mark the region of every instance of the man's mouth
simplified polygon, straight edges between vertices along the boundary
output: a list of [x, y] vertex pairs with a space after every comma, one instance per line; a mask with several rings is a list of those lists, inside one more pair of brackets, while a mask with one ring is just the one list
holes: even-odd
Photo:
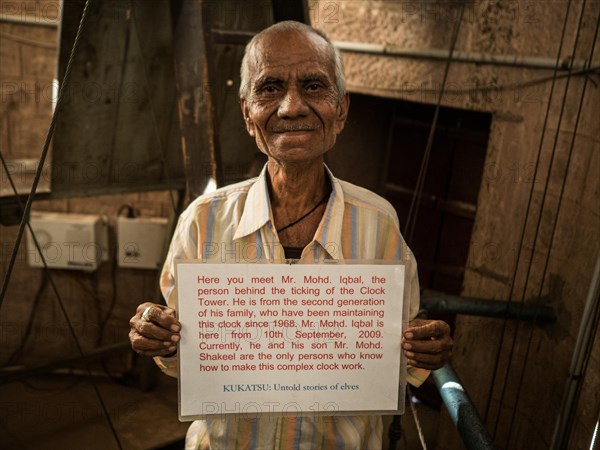
[[317, 129], [316, 128], [308, 126], [288, 126], [284, 127], [277, 127], [273, 129], [273, 132], [276, 133], [280, 134], [284, 133], [305, 132], [315, 131]]

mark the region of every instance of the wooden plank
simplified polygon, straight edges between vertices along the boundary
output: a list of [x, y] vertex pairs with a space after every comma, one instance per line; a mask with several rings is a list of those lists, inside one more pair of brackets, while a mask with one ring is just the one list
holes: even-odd
[[[183, 187], [183, 174], [177, 128], [173, 126], [176, 116], [174, 85], [171, 51], [171, 33], [168, 1], [155, 1], [152, 8], [144, 8], [140, 2], [135, 3], [136, 22], [134, 23], [129, 3], [109, 0], [92, 4], [89, 19], [81, 39], [80, 51], [75, 55], [71, 80], [65, 91], [65, 104], [57, 122], [54, 143], [52, 190], [58, 195], [73, 194], [81, 190], [112, 192], [132, 191], [150, 183], [160, 188], [174, 185]], [[59, 76], [64, 76], [64, 70], [79, 19], [81, 3], [66, 1], [62, 31]], [[143, 46], [139, 46], [136, 26]], [[159, 142], [163, 143], [164, 157]], [[157, 126], [153, 114], [154, 108]]]
[[201, 195], [211, 178], [215, 179], [218, 185], [222, 185], [222, 177], [217, 169], [219, 153], [218, 139], [215, 130], [214, 104], [210, 87], [209, 62], [206, 46], [206, 39], [203, 25], [204, 21], [203, 2], [199, 0], [182, 0], [177, 9], [173, 43], [180, 126], [188, 193], [191, 199]]
[[218, 2], [207, 2], [205, 9], [205, 22], [210, 23], [211, 39], [208, 47], [212, 63], [210, 67], [212, 82], [210, 89], [213, 94], [216, 126], [219, 138], [223, 176], [223, 183], [228, 184], [248, 178], [253, 161], [260, 160], [260, 153], [253, 138], [248, 135], [240, 109], [238, 92], [240, 83], [240, 67], [245, 45], [230, 45], [216, 42], [217, 37], [212, 34], [213, 29], [235, 30], [249, 36], [272, 24], [272, 13], [269, 2], [256, 5], [237, 0], [229, 0]]

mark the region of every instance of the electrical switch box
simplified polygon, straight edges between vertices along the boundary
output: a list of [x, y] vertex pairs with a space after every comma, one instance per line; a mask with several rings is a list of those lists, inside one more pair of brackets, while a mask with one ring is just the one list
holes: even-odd
[[161, 267], [162, 265], [167, 243], [167, 236], [169, 220], [165, 218], [137, 217], [132, 218], [120, 216], [117, 219], [118, 251], [118, 265], [121, 267], [144, 269], [156, 269]]
[[[48, 267], [56, 269], [71, 269], [89, 271], [95, 271], [102, 262], [109, 260], [108, 237], [108, 224], [105, 216], [96, 215], [38, 212], [32, 212], [30, 216], [30, 224]], [[29, 230], [28, 229], [27, 252], [29, 265], [33, 267], [43, 267], [44, 265], [41, 257]]]

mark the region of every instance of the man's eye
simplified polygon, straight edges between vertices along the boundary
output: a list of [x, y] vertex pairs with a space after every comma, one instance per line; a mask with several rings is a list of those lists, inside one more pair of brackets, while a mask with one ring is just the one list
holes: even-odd
[[270, 93], [274, 93], [278, 90], [277, 89], [274, 85], [265, 85], [261, 90], [263, 92]]
[[320, 89], [321, 86], [317, 83], [312, 83], [307, 86], [307, 90], [310, 91], [314, 92]]

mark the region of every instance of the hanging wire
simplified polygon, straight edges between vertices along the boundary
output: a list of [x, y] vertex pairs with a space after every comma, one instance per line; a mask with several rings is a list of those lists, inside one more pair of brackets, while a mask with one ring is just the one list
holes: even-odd
[[415, 190], [412, 198], [407, 220], [407, 242], [409, 246], [412, 242], [423, 189], [434, 138], [439, 114], [450, 67], [461, 26], [464, 9], [464, 3], [460, 3], [457, 23], [453, 33], [448, 57], [444, 71], [442, 83], [437, 102], [426, 146], [420, 168]]
[[424, 434], [418, 416], [418, 412], [416, 407], [413, 401], [413, 396], [412, 391], [407, 383], [406, 390], [407, 388], [407, 394], [408, 400], [411, 410], [415, 424], [422, 450], [427, 450], [427, 446]]
[[[525, 274], [524, 285], [519, 303], [521, 309], [524, 305], [527, 292], [531, 278], [535, 252], [538, 246], [538, 238], [541, 227], [543, 210], [544, 210], [553, 167], [554, 165], [560, 127], [562, 123], [571, 78], [567, 77], [562, 99], [560, 111], [555, 135], [550, 154], [550, 163], [546, 174], [546, 178], [543, 190], [542, 201], [536, 217], [534, 220], [535, 225], [535, 229], [531, 254]], [[507, 375], [504, 379], [499, 404], [503, 404], [509, 382], [508, 374], [513, 363], [513, 356], [515, 352], [517, 342], [517, 338], [519, 334], [521, 322], [517, 321], [513, 335], [508, 358], [507, 371]], [[585, 11], [586, 1], [588, 0], [583, 0], [578, 23], [577, 30], [572, 52], [573, 56], [576, 53]], [[497, 415], [494, 430], [494, 435], [496, 434], [500, 421], [501, 414]], [[511, 422], [512, 424], [517, 411], [514, 407]], [[535, 175], [532, 182], [532, 188], [536, 179]], [[507, 441], [510, 441], [510, 432], [507, 436]], [[550, 252], [549, 248], [547, 257], [549, 260]], [[521, 374], [525, 371], [523, 367]], [[532, 334], [530, 334], [530, 339], [532, 338]], [[568, 68], [571, 70], [572, 66]]]
[[[519, 239], [517, 258], [513, 271], [512, 280], [506, 304], [507, 312], [511, 304], [515, 287], [518, 270], [521, 260], [522, 250], [530, 211], [532, 203], [535, 181], [539, 168], [542, 150], [552, 102], [560, 60], [569, 17], [572, 0], [568, 0], [559, 46], [556, 58], [556, 66], [554, 70], [550, 89], [550, 93], [541, 134], [540, 142], [537, 154], [538, 154], [535, 166], [528, 200], [524, 217], [524, 222]], [[503, 320], [502, 328], [495, 359], [492, 378], [488, 392], [487, 402], [484, 417], [484, 422], [487, 422], [490, 411], [492, 396], [497, 378], [502, 349], [508, 323], [508, 315]], [[501, 409], [499, 404], [496, 425], [493, 435], [494, 439]], [[504, 377], [504, 381], [508, 375], [508, 365]]]
[[[562, 182], [551, 233], [550, 242], [548, 249], [548, 255], [546, 259], [536, 299], [540, 299], [542, 295], [542, 291], [546, 281], [551, 253], [556, 235], [556, 231], [567, 181], [575, 143], [579, 126], [583, 104], [587, 87], [588, 78], [585, 78], [579, 102], [572, 138], [569, 146], [568, 155], [564, 171], [561, 177]], [[533, 319], [532, 325], [530, 331], [524, 359], [524, 366], [520, 377], [516, 396], [515, 411], [517, 411], [526, 370], [534, 333], [537, 315]], [[597, 41], [600, 24], [600, 14], [596, 21], [596, 25], [589, 56], [588, 63], [590, 67], [593, 58]], [[586, 1], [584, 0], [580, 20], [573, 50], [573, 56], [575, 53], [582, 25], [582, 20], [586, 5]], [[508, 436], [510, 441], [515, 418], [515, 414], [513, 414], [510, 424]], [[541, 208], [544, 207], [550, 174], [550, 168], [549, 172]], [[555, 139], [555, 147], [557, 142], [562, 116], [563, 110], [561, 110], [561, 115], [557, 129]], [[565, 91], [565, 96], [569, 86], [567, 84]]]
[[[32, 233], [34, 242], [39, 253], [46, 271], [49, 275], [49, 270], [38, 242], [29, 223], [29, 217], [32, 204], [47, 156], [58, 116], [62, 110], [65, 87], [69, 82], [75, 54], [78, 48], [82, 33], [87, 21], [91, 0], [86, 0], [66, 69], [63, 80], [63, 86], [60, 90], [55, 109], [53, 113], [31, 189], [24, 208], [3, 157], [0, 151], [2, 163], [22, 213], [21, 220], [16, 240], [4, 278], [2, 288], [0, 292], [0, 309], [5, 297], [26, 225]], [[71, 335], [80, 355], [85, 355], [79, 341], [56, 285], [51, 274], [48, 279], [55, 294]], [[112, 434], [119, 449], [123, 449], [121, 443], [104, 401], [96, 384], [92, 379], [92, 385]], [[87, 371], [91, 376], [91, 371], [86, 364]]]
[[[84, 357], [84, 353], [73, 327], [56, 284], [45, 259], [42, 249], [32, 228], [29, 221], [27, 221], [27, 226], [31, 234], [32, 239], [43, 264], [44, 274], [43, 282], [39, 289], [35, 299], [29, 322], [21, 344], [17, 350], [10, 355], [6, 364], [10, 364], [19, 356], [20, 352], [25, 346], [36, 309], [36, 304], [41, 298], [42, 293], [45, 286], [45, 281], [49, 282], [62, 311], [75, 344], [80, 355]], [[92, 377], [91, 382], [94, 390], [119, 449], [123, 449], [103, 399], [93, 378]], [[14, 181], [1, 151], [0, 152], [0, 161], [6, 173], [8, 180], [18, 204], [19, 210], [23, 213], [24, 207], [20, 198]], [[91, 377], [91, 371], [87, 363], [85, 366], [88, 373]]]
[[[541, 204], [537, 214], [537, 218], [534, 219], [535, 227], [532, 249], [532, 255], [529, 261], [525, 276], [525, 280], [519, 304], [522, 309], [530, 282], [535, 253], [538, 246], [538, 238], [542, 221], [542, 214], [546, 204], [547, 194], [554, 165], [559, 134], [569, 90], [571, 77], [567, 77], [566, 83], [561, 102], [561, 106], [558, 121], [550, 155], [550, 163], [546, 175]], [[507, 375], [512, 365], [521, 323], [517, 321], [513, 335], [508, 360]], [[586, 0], [583, 1], [578, 24], [577, 31], [573, 47], [572, 54], [576, 52], [579, 39], [585, 11]], [[503, 404], [509, 380], [506, 375], [500, 397], [500, 404]], [[514, 407], [511, 421], [511, 425], [509, 429], [512, 430], [512, 426], [517, 411]], [[495, 434], [500, 422], [500, 413], [496, 419], [494, 434]], [[551, 248], [548, 249], [547, 262], [549, 259]], [[509, 432], [507, 438], [509, 443], [511, 437]], [[521, 372], [521, 376], [525, 369], [525, 365]], [[533, 325], [530, 325], [530, 330], [533, 330]], [[531, 339], [533, 335], [530, 333], [529, 338]], [[572, 66], [568, 68], [571, 70]], [[534, 177], [532, 183], [536, 178]]]
[[[525, 81], [496, 85], [492, 85], [477, 86], [469, 88], [446, 88], [443, 92], [447, 94], [465, 95], [468, 94], [492, 92], [501, 92], [515, 90], [534, 86], [545, 83], [554, 79], [558, 80], [563, 78], [579, 76], [586, 76], [600, 73], [600, 65], [589, 67], [575, 71], [558, 74], [556, 77], [550, 76], [535, 78]], [[362, 90], [368, 89], [374, 91], [412, 94], [410, 93], [433, 94], [439, 94], [441, 90], [433, 88], [391, 88], [366, 86], [352, 83], [348, 83], [349, 89]]]
[[32, 185], [30, 193], [28, 196], [19, 227], [16, 240], [11, 255], [7, 269], [4, 275], [3, 284], [0, 293], [0, 310], [4, 300], [16, 259], [17, 253], [21, 243], [25, 227], [28, 221], [32, 203], [40, 180], [51, 142], [56, 124], [57, 118], [62, 108], [65, 89], [64, 85], [69, 81], [74, 58], [75, 51], [78, 47], [83, 29], [87, 20], [89, 5], [92, 0], [86, 0], [77, 32], [63, 79], [63, 89], [60, 89], [55, 108], [51, 120]]

